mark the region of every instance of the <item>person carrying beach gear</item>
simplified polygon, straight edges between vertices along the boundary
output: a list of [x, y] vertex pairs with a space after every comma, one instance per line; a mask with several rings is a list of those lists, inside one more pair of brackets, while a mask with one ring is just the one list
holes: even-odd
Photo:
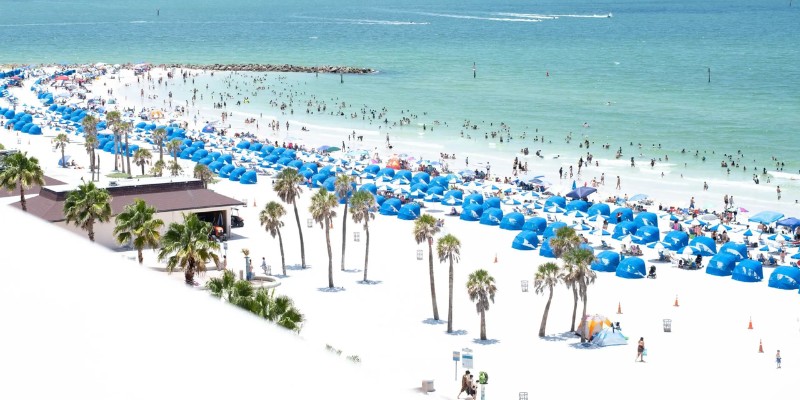
[[780, 369], [781, 367], [781, 359], [782, 361], [780, 350], [777, 350], [776, 356], [776, 360], [777, 368]]
[[462, 377], [461, 384], [461, 389], [458, 395], [457, 396], [458, 399], [462, 393], [466, 393], [469, 395], [471, 383], [470, 376], [470, 371], [468, 370], [467, 369]]

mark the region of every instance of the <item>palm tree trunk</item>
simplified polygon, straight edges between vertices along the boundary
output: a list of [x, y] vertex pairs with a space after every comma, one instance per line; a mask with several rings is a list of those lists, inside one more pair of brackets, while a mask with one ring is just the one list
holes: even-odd
[[143, 264], [143, 253], [141, 249], [139, 249], [137, 250], [138, 260], [140, 265]]
[[[587, 302], [586, 289], [585, 284], [582, 283], [582, 296], [583, 307], [582, 318], [586, 316], [587, 308]], [[581, 341], [583, 344], [586, 340], [582, 334], [581, 337]]]
[[296, 219], [296, 222], [298, 229], [300, 241], [301, 255], [301, 266], [304, 270], [306, 267], [305, 259], [304, 244], [303, 235], [299, 217], [299, 215], [295, 201], [292, 201], [294, 211]]
[[282, 271], [284, 276], [287, 276], [286, 269], [285, 259], [284, 250], [282, 242], [282, 237], [279, 229], [277, 232], [278, 233], [280, 252], [281, 253]]
[[332, 274], [332, 250], [330, 238], [329, 227], [329, 223], [326, 217], [325, 226], [326, 242], [329, 261], [328, 272], [329, 288], [333, 288], [334, 286]]
[[342, 245], [341, 266], [341, 270], [344, 271], [345, 269], [345, 261], [346, 239], [346, 226], [348, 214], [348, 205], [349, 204], [345, 203], [342, 226]]
[[365, 231], [366, 241], [364, 264], [364, 282], [367, 282], [368, 258], [369, 252], [370, 239], [370, 235], [368, 225], [368, 219], [366, 219], [365, 222]]
[[62, 167], [65, 168], [67, 167], [64, 160], [65, 156], [65, 152], [64, 143], [61, 143], [61, 157]]
[[93, 219], [89, 219], [91, 220], [87, 221], [87, 230], [88, 236], [91, 242], [94, 242], [95, 240], [95, 234], [93, 228]]
[[130, 178], [132, 177], [130, 159], [129, 140], [129, 136], [127, 132], [125, 134], [125, 156], [126, 160], [128, 177]]
[[159, 159], [163, 164], [163, 141], [159, 143]]
[[545, 307], [538, 335], [541, 337], [545, 336], [546, 327], [546, 323], [548, 318], [550, 306], [551, 306], [551, 302], [553, 295], [553, 288], [551, 285], [550, 288], [549, 297]]
[[432, 243], [432, 239], [428, 239], [429, 247], [429, 270], [430, 284], [431, 294], [433, 313], [433, 319], [437, 321], [439, 320], [438, 306], [437, 305], [435, 287], [434, 277], [433, 260]]
[[453, 260], [452, 255], [449, 258], [449, 294], [448, 317], [448, 325], [447, 332], [452, 334], [453, 329], [452, 325], [453, 313], [453, 297], [454, 275]]
[[[95, 165], [96, 171], [96, 180], [99, 181], [100, 167], [100, 158], [95, 153], [96, 161]], [[93, 150], [93, 155], [95, 151], [96, 150]]]
[[[142, 175], [145, 175], [145, 164], [146, 163], [142, 162], [141, 167], [142, 171]], [[205, 180], [204, 182], [204, 188], [208, 188], [206, 187], [205, 186]]]
[[118, 164], [119, 142], [120, 142], [119, 137], [115, 132], [114, 137], [114, 158], [115, 162], [114, 165], [114, 169], [115, 173], [119, 169]]
[[90, 160], [89, 164], [91, 173], [92, 173], [91, 181], [93, 182], [94, 180], [94, 170], [95, 168], [94, 163], [95, 165], [94, 158], [94, 151], [92, 148], [88, 153]]
[[23, 211], [27, 212], [27, 205], [25, 197], [25, 192], [24, 187], [22, 184], [21, 179], [18, 179], [17, 186], [20, 190], [20, 199], [21, 207]]
[[485, 310], [482, 309], [480, 315], [480, 340], [487, 340], [486, 330], [485, 315]]
[[570, 332], [575, 332], [575, 321], [577, 309], [578, 299], [577, 287], [573, 284], [573, 293], [574, 303], [572, 316]]
[[186, 268], [185, 275], [185, 283], [188, 284], [193, 285], [194, 281], [193, 279], [194, 275], [194, 261], [190, 259], [188, 267]]

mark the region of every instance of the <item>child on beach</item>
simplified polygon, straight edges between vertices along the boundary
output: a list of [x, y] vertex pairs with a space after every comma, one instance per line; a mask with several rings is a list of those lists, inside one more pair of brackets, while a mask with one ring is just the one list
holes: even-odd
[[777, 368], [780, 369], [781, 367], [781, 357], [780, 350], [777, 350], [776, 356], [776, 360]]

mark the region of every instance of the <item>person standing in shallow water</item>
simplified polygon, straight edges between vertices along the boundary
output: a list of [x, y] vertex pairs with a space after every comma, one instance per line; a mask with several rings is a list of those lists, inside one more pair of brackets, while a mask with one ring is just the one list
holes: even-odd
[[640, 337], [637, 348], [637, 356], [635, 361], [638, 361], [645, 362], [643, 358], [644, 356], [645, 343], [643, 337]]

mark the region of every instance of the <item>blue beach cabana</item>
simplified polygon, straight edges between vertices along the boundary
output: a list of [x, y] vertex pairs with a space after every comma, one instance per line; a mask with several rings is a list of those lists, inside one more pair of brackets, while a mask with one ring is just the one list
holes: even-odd
[[757, 261], [749, 259], [744, 259], [737, 263], [732, 272], [732, 279], [741, 282], [760, 282], [763, 278], [763, 273], [762, 264]]
[[619, 253], [612, 251], [606, 251], [601, 252], [596, 255], [595, 261], [592, 262], [591, 267], [592, 270], [603, 272], [615, 272], [620, 262], [620, 257]]
[[402, 206], [402, 204], [400, 200], [396, 198], [390, 198], [386, 199], [380, 207], [379, 214], [384, 215], [395, 216], [399, 214], [399, 211]]
[[638, 257], [628, 257], [621, 261], [620, 262], [616, 269], [616, 276], [627, 279], [638, 279], [645, 278], [646, 274], [645, 261]]
[[528, 231], [522, 231], [517, 234], [512, 243], [512, 248], [519, 250], [534, 250], [538, 246], [539, 242], [536, 232]]
[[460, 219], [466, 221], [472, 221], [472, 222], [480, 220], [484, 210], [482, 206], [478, 205], [471, 205], [463, 208], [463, 211], [461, 212]]
[[546, 227], [543, 233], [543, 237], [546, 239], [555, 236], [558, 229], [569, 226], [564, 222], [558, 221], [552, 223]]
[[778, 266], [771, 274], [768, 282], [768, 286], [773, 288], [787, 290], [796, 290], [800, 288], [800, 268], [788, 266]]
[[590, 216], [598, 215], [609, 216], [610, 212], [610, 208], [608, 204], [604, 203], [597, 203], [592, 205], [591, 205], [587, 211], [587, 214]]
[[540, 217], [534, 217], [527, 220], [523, 225], [522, 229], [524, 230], [533, 231], [540, 235], [543, 234], [547, 226], [547, 219]]
[[609, 216], [609, 223], [618, 223], [617, 218], [617, 214], [620, 214], [620, 218], [619, 222], [633, 221], [633, 212], [630, 208], [626, 207], [619, 207], [611, 212]]
[[539, 255], [548, 258], [555, 258], [555, 255], [550, 245], [550, 243], [549, 239], [546, 239], [542, 241], [541, 246], [539, 251]]
[[513, 212], [504, 216], [500, 223], [500, 229], [509, 230], [521, 230], [525, 222], [524, 214], [517, 212]]
[[421, 214], [421, 208], [419, 204], [415, 202], [411, 202], [406, 204], [401, 207], [398, 213], [398, 218], [402, 220], [414, 220], [418, 218]]
[[480, 224], [485, 225], [495, 226], [499, 225], [503, 218], [503, 211], [498, 208], [491, 208], [484, 210], [480, 220]]
[[612, 236], [615, 239], [619, 239], [627, 235], [632, 235], [637, 232], [638, 226], [632, 221], [628, 221], [617, 224], [615, 227]]
[[648, 225], [639, 227], [636, 231], [636, 233], [633, 237], [633, 243], [640, 244], [646, 244], [653, 243], [658, 241], [660, 237], [660, 232], [656, 226]]
[[688, 245], [689, 237], [687, 233], [680, 231], [671, 231], [666, 234], [663, 240], [664, 245], [666, 249], [676, 251]]
[[713, 256], [710, 260], [706, 268], [706, 273], [710, 275], [719, 276], [731, 276], [736, 263], [737, 259], [733, 254], [727, 253], [720, 253]]

